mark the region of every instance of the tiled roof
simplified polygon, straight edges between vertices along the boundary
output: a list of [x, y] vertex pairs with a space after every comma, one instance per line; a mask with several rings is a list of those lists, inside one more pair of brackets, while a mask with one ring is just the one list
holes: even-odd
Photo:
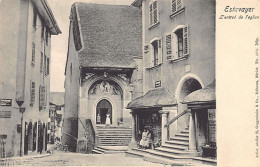
[[50, 103], [55, 104], [53, 105], [58, 105], [59, 106], [64, 105], [64, 92], [50, 92]]
[[168, 106], [172, 106], [177, 105], [177, 102], [174, 96], [165, 88], [158, 88], [160, 89], [156, 89], [148, 91], [145, 95], [137, 98], [130, 102], [127, 106], [128, 109], [148, 108], [159, 107]]
[[216, 101], [215, 90], [215, 79], [211, 84], [204, 88], [198, 90], [191, 93], [185, 97], [183, 102], [181, 103], [190, 103], [188, 104], [195, 103], [203, 103], [212, 102]]
[[85, 67], [105, 67], [134, 68], [134, 62], [133, 57], [138, 55], [138, 57], [142, 56], [142, 27], [141, 10], [132, 6], [110, 5], [93, 4], [85, 3], [76, 3], [77, 12], [80, 26], [79, 30], [82, 36], [83, 42], [83, 50], [79, 51], [79, 60], [80, 66]]

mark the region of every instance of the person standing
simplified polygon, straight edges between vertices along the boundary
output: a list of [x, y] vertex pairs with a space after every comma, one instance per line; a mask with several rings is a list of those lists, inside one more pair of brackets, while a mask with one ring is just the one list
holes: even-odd
[[106, 118], [106, 125], [110, 125], [111, 124], [110, 115], [111, 114], [107, 113]]
[[101, 118], [99, 113], [97, 116], [97, 122], [96, 120], [97, 124], [100, 124]]

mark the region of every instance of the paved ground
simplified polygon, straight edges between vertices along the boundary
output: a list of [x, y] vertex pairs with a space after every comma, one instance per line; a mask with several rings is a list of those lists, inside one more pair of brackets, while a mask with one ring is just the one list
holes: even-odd
[[139, 158], [126, 157], [124, 153], [118, 154], [90, 154], [68, 153], [55, 151], [52, 155], [39, 158], [33, 158], [20, 160], [15, 163], [15, 166], [157, 166], [162, 167], [165, 165], [155, 163], [151, 163], [146, 161], [143, 161], [143, 159]]

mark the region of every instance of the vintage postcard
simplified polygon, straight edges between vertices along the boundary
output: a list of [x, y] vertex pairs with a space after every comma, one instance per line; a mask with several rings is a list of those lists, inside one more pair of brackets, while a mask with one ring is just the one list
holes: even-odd
[[260, 0], [0, 0], [0, 166], [168, 166], [260, 166], [259, 127], [259, 72]]

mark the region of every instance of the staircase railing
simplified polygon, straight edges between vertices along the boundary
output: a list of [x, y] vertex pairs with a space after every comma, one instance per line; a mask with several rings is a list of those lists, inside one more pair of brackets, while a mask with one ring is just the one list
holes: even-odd
[[166, 124], [163, 126], [168, 128], [170, 124], [171, 124], [184, 115], [188, 112], [188, 110], [184, 110], [184, 111], [175, 117]]

